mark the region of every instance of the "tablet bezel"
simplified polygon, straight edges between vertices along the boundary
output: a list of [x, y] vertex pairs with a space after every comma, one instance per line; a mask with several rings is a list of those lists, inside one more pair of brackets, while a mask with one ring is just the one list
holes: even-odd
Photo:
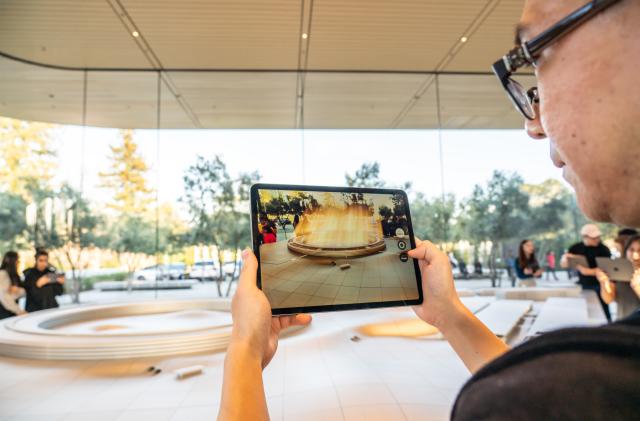
[[[316, 186], [277, 184], [258, 183], [251, 186], [250, 193], [251, 228], [253, 250], [260, 263], [260, 254], [258, 238], [258, 229], [257, 206], [259, 199], [258, 190], [277, 190], [323, 192], [350, 193], [385, 194], [400, 194], [405, 198], [405, 203], [409, 241], [412, 249], [416, 247], [407, 193], [400, 189], [366, 188], [350, 187]], [[417, 260], [412, 259], [418, 292], [418, 298], [413, 300], [405, 300], [359, 303], [300, 307], [292, 307], [273, 309], [271, 314], [275, 315], [353, 310], [360, 309], [393, 307], [417, 305], [423, 302], [422, 280]], [[262, 290], [261, 269], [259, 264], [257, 275], [257, 285]]]

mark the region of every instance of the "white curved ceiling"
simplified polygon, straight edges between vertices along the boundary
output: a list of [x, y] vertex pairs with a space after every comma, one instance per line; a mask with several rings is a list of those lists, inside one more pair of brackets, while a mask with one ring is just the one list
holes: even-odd
[[[86, 68], [86, 124], [98, 126], [145, 128], [157, 127], [158, 78], [160, 74], [160, 128], [432, 128], [438, 126], [437, 88], [439, 92], [441, 124], [446, 128], [521, 128], [522, 122], [490, 72], [490, 65], [513, 45], [513, 28], [519, 17], [523, 0], [233, 0], [3, 0], [0, 5], [0, 116], [81, 125]], [[534, 83], [531, 76], [524, 76], [524, 83]]]

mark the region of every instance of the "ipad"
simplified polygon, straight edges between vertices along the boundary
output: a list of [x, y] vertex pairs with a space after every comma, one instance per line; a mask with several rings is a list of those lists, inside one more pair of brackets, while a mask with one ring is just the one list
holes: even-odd
[[571, 256], [567, 257], [567, 261], [569, 266], [569, 268], [576, 270], [578, 265], [580, 265], [586, 268], [590, 267], [588, 262], [585, 256], [581, 255], [573, 255], [575, 256]]
[[258, 286], [263, 290], [271, 305], [273, 314], [285, 314], [413, 305], [420, 304], [423, 299], [421, 278], [417, 262], [406, 254], [415, 244], [407, 196], [403, 190], [260, 184], [251, 187], [252, 238], [254, 251], [259, 261]]
[[629, 260], [623, 258], [613, 259], [602, 257], [596, 257], [597, 266], [607, 274], [611, 280], [626, 282], [630, 282], [634, 273], [634, 268], [632, 264]]

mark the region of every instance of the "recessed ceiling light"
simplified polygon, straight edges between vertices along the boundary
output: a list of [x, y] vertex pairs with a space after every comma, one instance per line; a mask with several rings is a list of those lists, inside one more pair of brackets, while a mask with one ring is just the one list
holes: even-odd
[[464, 37], [461, 37], [460, 41], [463, 43], [467, 42], [468, 38], [466, 36], [462, 36]]
[[307, 33], [303, 33], [302, 36], [303, 39], [307, 39], [308, 38], [308, 34]]
[[139, 35], [140, 34], [136, 31], [133, 31], [132, 33], [133, 37], [138, 37]]

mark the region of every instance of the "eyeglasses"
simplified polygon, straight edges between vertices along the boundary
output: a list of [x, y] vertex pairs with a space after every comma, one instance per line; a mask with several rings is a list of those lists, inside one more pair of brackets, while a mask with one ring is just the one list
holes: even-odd
[[567, 16], [534, 38], [512, 49], [492, 66], [493, 71], [500, 81], [517, 110], [527, 119], [532, 120], [536, 118], [535, 104], [539, 102], [537, 87], [527, 90], [510, 76], [520, 68], [528, 66], [536, 67], [536, 62], [544, 49], [600, 12], [620, 1], [621, 0], [593, 0]]

